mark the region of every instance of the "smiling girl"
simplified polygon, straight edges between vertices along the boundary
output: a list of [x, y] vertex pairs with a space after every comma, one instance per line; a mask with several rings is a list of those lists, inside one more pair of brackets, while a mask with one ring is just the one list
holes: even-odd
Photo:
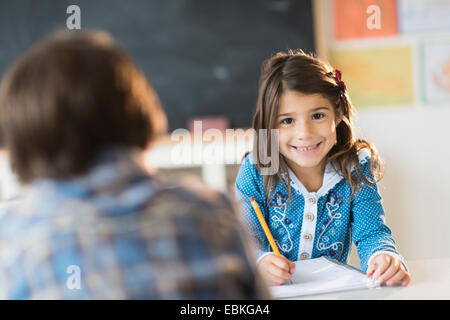
[[[353, 133], [352, 118], [353, 107], [346, 91], [341, 72], [333, 69], [318, 59], [299, 50], [278, 53], [264, 63], [260, 79], [258, 99], [253, 121], [253, 130], [276, 130], [278, 137], [278, 148], [271, 151], [271, 142], [257, 134], [255, 148], [243, 161], [236, 180], [236, 195], [241, 204], [247, 226], [257, 245], [257, 266], [268, 285], [279, 285], [290, 279], [295, 267], [294, 261], [326, 256], [346, 263], [353, 240], [357, 248], [361, 269], [368, 275], [389, 286], [395, 284], [408, 285], [410, 278], [404, 260], [397, 250], [390, 230], [385, 223], [385, 215], [377, 185], [381, 177], [381, 162], [375, 147], [368, 141], [355, 138]], [[278, 256], [273, 253], [248, 199], [253, 196], [260, 207], [282, 256]], [[278, 161], [279, 169], [274, 175], [262, 170], [268, 165], [259, 156], [266, 150], [269, 157]]]

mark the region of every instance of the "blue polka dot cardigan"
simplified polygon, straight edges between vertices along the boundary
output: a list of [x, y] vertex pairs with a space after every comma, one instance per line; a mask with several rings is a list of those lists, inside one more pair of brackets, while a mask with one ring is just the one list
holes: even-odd
[[[236, 179], [236, 196], [239, 202], [246, 226], [256, 243], [257, 255], [257, 262], [264, 256], [273, 252], [249, 200], [251, 196], [255, 198], [264, 216], [281, 254], [292, 261], [319, 257], [324, 255], [342, 262], [346, 262], [353, 241], [356, 246], [361, 268], [365, 273], [371, 258], [382, 252], [398, 255], [406, 266], [403, 259], [397, 250], [390, 229], [385, 223], [385, 215], [380, 194], [376, 184], [365, 184], [359, 191], [354, 199], [350, 201], [351, 189], [346, 179], [329, 164], [325, 168], [322, 187], [316, 192], [309, 192], [297, 178], [293, 172], [289, 169], [291, 188], [291, 201], [288, 207], [288, 191], [280, 181], [274, 191], [267, 200], [264, 192], [262, 175], [254, 164], [251, 152], [243, 161]], [[361, 170], [366, 177], [371, 177], [369, 155], [368, 150], [362, 150], [359, 155]]]

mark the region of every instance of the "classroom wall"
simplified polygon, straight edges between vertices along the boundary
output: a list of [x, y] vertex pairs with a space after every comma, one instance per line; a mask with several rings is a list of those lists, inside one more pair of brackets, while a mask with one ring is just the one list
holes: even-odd
[[408, 259], [423, 259], [445, 257], [450, 257], [450, 233], [448, 229], [450, 222], [450, 208], [445, 204], [450, 197], [450, 153], [448, 149], [450, 138], [449, 122], [450, 118], [450, 102], [448, 105], [429, 107], [419, 106], [361, 110], [355, 120], [360, 135], [370, 140], [375, 144], [385, 161], [386, 170], [385, 177], [380, 184], [380, 188], [386, 213], [386, 220], [392, 230], [400, 251]]
[[[415, 106], [403, 106], [387, 108], [372, 108], [359, 110], [354, 118], [358, 136], [369, 140], [374, 143], [385, 163], [385, 176], [379, 184], [379, 188], [386, 214], [386, 222], [391, 229], [399, 250], [406, 260], [428, 259], [450, 257], [450, 233], [447, 229], [450, 225], [450, 207], [446, 204], [450, 197], [450, 152], [448, 148], [450, 144], [450, 103], [446, 105], [434, 106], [430, 108], [421, 105]], [[355, 265], [360, 264], [354, 244], [348, 262]]]

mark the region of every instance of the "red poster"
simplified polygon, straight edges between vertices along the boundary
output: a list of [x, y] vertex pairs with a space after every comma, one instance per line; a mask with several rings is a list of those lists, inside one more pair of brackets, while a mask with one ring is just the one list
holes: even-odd
[[334, 29], [335, 38], [339, 40], [347, 39], [379, 37], [395, 35], [398, 33], [397, 18], [397, 9], [395, 0], [332, 0], [333, 9]]

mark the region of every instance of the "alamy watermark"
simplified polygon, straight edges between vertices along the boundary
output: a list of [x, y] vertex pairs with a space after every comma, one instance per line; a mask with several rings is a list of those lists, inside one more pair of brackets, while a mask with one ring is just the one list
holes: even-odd
[[212, 128], [202, 131], [202, 121], [194, 121], [193, 132], [186, 129], [177, 129], [172, 132], [170, 137], [171, 141], [177, 143], [171, 150], [170, 159], [171, 163], [177, 165], [200, 164], [239, 164], [244, 154], [253, 149], [254, 161], [257, 155], [260, 165], [263, 165], [262, 174], [267, 175], [273, 175], [278, 171], [279, 167], [278, 129], [270, 130], [270, 136], [267, 129], [262, 129], [257, 131], [253, 129], [226, 129], [225, 132]]
[[377, 30], [381, 29], [381, 10], [379, 6], [377, 5], [371, 5], [367, 7], [366, 13], [371, 15], [367, 18], [366, 23], [366, 25], [369, 30], [372, 30], [377, 29]]
[[81, 268], [77, 265], [71, 265], [67, 267], [66, 272], [66, 273], [71, 275], [67, 277], [66, 283], [66, 287], [70, 290], [77, 290], [81, 289]]
[[69, 5], [66, 10], [66, 13], [71, 15], [66, 19], [66, 25], [69, 30], [72, 30], [77, 29], [77, 30], [81, 29], [81, 10], [79, 6], [77, 5]]

